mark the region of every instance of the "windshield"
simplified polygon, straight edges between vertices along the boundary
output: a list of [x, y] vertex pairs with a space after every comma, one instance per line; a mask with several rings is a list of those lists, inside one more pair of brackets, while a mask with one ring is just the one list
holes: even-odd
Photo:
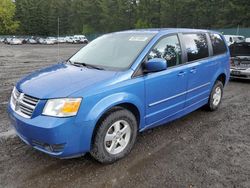
[[101, 67], [105, 69], [109, 69], [120, 70], [129, 68], [130, 66], [139, 54], [152, 38], [155, 34], [135, 33], [114, 33], [110, 34], [104, 35], [94, 40], [79, 51], [75, 55], [70, 58], [70, 62], [74, 63], [74, 62]]

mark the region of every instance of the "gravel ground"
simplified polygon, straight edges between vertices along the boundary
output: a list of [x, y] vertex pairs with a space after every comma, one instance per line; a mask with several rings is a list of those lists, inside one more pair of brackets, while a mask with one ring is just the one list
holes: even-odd
[[66, 160], [55, 159], [33, 149], [22, 142], [16, 137], [7, 117], [6, 107], [13, 84], [20, 78], [35, 70], [56, 63], [58, 59], [64, 59], [71, 55], [79, 49], [82, 45], [61, 45], [58, 58], [58, 51], [57, 46], [43, 46], [37, 45], [9, 46], [0, 44], [0, 163], [0, 187], [116, 187], [207, 187], [241, 187], [250, 188], [250, 81], [231, 81], [225, 89], [223, 102], [218, 112], [208, 112], [200, 109], [180, 119], [163, 126], [149, 130], [139, 135], [133, 151], [126, 158], [111, 165], [102, 165], [93, 160], [88, 154], [81, 158]]

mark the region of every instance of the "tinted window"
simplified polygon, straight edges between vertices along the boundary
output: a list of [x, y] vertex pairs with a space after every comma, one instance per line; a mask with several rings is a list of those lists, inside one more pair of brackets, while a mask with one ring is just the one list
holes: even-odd
[[189, 62], [192, 61], [208, 57], [209, 56], [207, 40], [206, 39], [206, 35], [204, 34], [184, 34], [183, 37], [184, 37], [184, 41], [186, 48], [187, 53], [187, 57]]
[[148, 55], [148, 59], [157, 58], [162, 58], [166, 59], [167, 63], [168, 63], [168, 67], [171, 67], [182, 63], [181, 56], [181, 50], [179, 42], [177, 35], [172, 35], [174, 36], [169, 36], [160, 40], [157, 44]]
[[216, 55], [225, 53], [227, 50], [225, 42], [223, 40], [219, 34], [210, 34], [211, 41], [213, 49], [213, 54]]

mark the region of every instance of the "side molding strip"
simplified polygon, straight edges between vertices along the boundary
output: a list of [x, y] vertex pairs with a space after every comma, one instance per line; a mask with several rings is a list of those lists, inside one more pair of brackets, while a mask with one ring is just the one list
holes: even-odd
[[148, 105], [150, 107], [154, 106], [167, 101], [175, 98], [186, 94], [201, 88], [206, 86], [210, 85], [211, 82], [208, 82], [208, 83], [201, 85], [197, 87], [193, 88], [189, 90], [178, 94], [167, 98], [163, 99], [159, 101], [157, 101]]

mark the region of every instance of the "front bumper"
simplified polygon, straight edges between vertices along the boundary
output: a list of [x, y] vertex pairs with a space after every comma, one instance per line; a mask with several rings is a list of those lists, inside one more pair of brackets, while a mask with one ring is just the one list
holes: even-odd
[[70, 158], [80, 156], [90, 151], [91, 145], [92, 134], [94, 129], [94, 122], [90, 121], [86, 122], [76, 122], [76, 117], [66, 118], [58, 118], [45, 116], [41, 115], [31, 119], [24, 118], [16, 113], [11, 109], [10, 105], [8, 105], [8, 113], [12, 124], [17, 134], [26, 144], [30, 145], [34, 148], [55, 157], [62, 158]]
[[230, 78], [246, 79], [250, 79], [250, 69], [244, 69], [246, 70], [241, 69], [231, 68], [230, 71]]

